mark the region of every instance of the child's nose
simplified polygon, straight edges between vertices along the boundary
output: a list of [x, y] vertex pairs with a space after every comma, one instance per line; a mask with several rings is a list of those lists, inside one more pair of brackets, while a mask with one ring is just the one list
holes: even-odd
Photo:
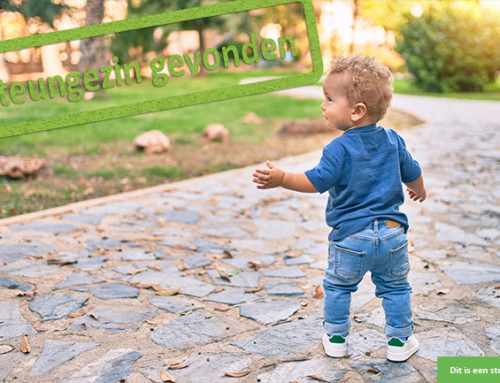
[[326, 102], [324, 101], [320, 106], [323, 111], [325, 111], [326, 108], [325, 107]]

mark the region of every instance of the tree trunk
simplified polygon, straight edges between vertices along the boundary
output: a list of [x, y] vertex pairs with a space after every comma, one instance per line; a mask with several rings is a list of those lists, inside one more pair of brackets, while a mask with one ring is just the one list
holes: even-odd
[[354, 40], [355, 38], [355, 34], [357, 21], [359, 16], [359, 0], [354, 0], [353, 3], [354, 3], [353, 16], [353, 23], [351, 33], [351, 40], [349, 48], [349, 54], [353, 55], [355, 44]]
[[[107, 50], [105, 45], [104, 36], [98, 36], [96, 37], [82, 39], [80, 47], [81, 53], [82, 54], [79, 65], [79, 70], [83, 72], [88, 69], [93, 69], [98, 70], [102, 67], [107, 65]], [[86, 16], [85, 23], [86, 26], [100, 24], [104, 16], [104, 0], [87, 0], [87, 3], [85, 7]]]
[[[5, 81], [3, 82], [8, 82], [10, 77], [8, 72], [6, 64], [4, 60], [3, 54], [0, 53], [0, 80]], [[2, 40], [2, 35], [1, 26], [0, 29], [0, 40]]]

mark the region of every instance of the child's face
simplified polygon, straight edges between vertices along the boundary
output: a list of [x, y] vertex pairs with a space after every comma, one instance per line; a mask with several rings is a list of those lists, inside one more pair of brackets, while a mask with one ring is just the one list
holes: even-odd
[[345, 80], [343, 74], [331, 74], [326, 77], [323, 85], [323, 89], [325, 100], [321, 105], [321, 109], [329, 127], [344, 131], [353, 126], [353, 122], [351, 118], [353, 111], [353, 107], [351, 107], [345, 95], [345, 92], [343, 88], [343, 84]]

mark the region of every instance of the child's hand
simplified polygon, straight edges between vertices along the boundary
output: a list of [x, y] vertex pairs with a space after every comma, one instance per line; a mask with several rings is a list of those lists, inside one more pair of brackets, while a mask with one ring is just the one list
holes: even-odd
[[273, 188], [277, 187], [282, 186], [285, 173], [283, 170], [277, 167], [271, 161], [266, 161], [266, 164], [269, 169], [258, 169], [254, 172], [253, 177], [253, 182], [259, 184], [256, 188], [263, 189]]
[[409, 195], [410, 199], [411, 199], [414, 201], [423, 202], [426, 198], [426, 192], [425, 187], [421, 193], [417, 193], [412, 190], [409, 188], [407, 188], [407, 191]]

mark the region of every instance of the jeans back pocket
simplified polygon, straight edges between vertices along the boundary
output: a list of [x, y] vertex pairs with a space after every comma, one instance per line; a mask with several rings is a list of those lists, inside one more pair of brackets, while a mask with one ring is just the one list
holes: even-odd
[[389, 272], [391, 276], [398, 277], [405, 277], [409, 273], [410, 267], [408, 253], [408, 241], [405, 241], [404, 244], [393, 250], [391, 250], [390, 261], [390, 265]]
[[363, 261], [365, 253], [363, 252], [359, 252], [333, 245], [334, 247], [335, 258], [334, 269], [334, 274], [338, 277], [345, 280], [350, 280], [362, 278]]

